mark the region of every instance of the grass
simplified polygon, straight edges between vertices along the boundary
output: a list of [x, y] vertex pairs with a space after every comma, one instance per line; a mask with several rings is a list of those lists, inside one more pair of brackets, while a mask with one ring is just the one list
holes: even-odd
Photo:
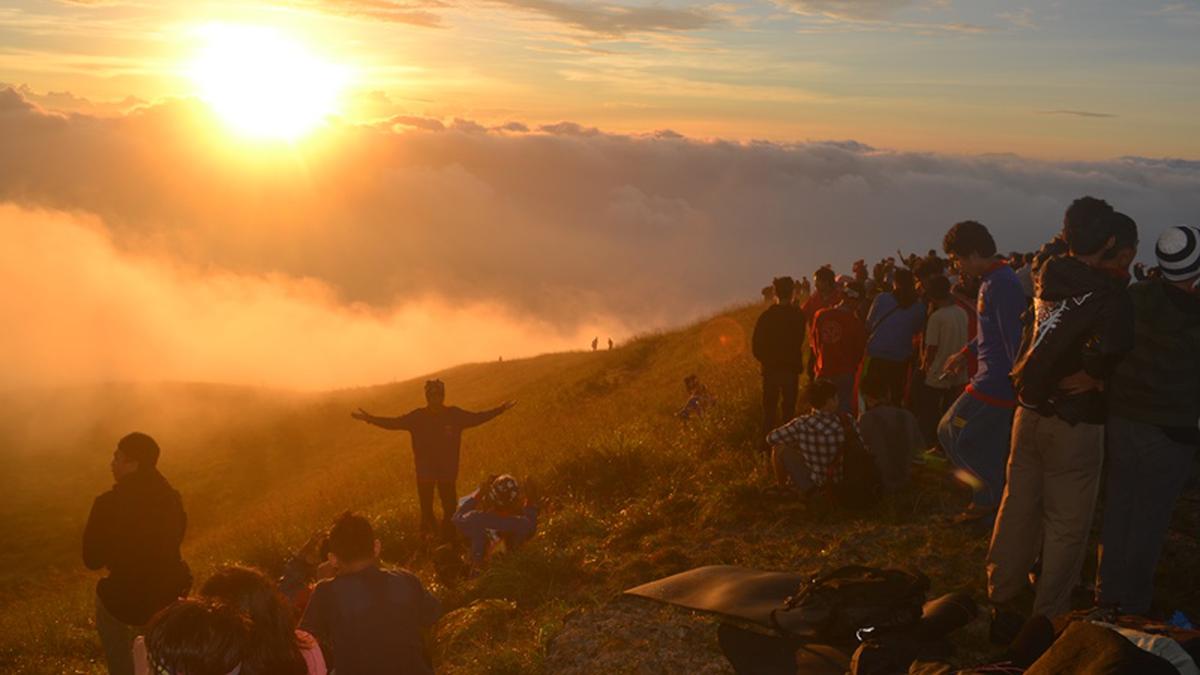
[[[104, 672], [91, 621], [95, 575], [82, 569], [78, 557], [79, 538], [92, 497], [109, 487], [107, 460], [117, 437], [135, 428], [153, 434], [165, 449], [160, 468], [183, 494], [191, 523], [184, 551], [198, 581], [228, 562], [241, 561], [277, 572], [288, 553], [344, 509], [360, 510], [375, 518], [386, 561], [410, 568], [432, 585], [451, 613], [440, 625], [436, 659], [440, 673], [534, 673], [542, 671], [547, 646], [570, 613], [600, 606], [629, 586], [703, 564], [739, 564], [769, 569], [808, 570], [850, 563], [916, 568], [930, 575], [937, 593], [966, 588], [982, 596], [986, 533], [943, 527], [941, 519], [964, 505], [966, 496], [938, 465], [917, 468], [913, 489], [889, 499], [875, 514], [860, 516], [763, 494], [770, 477], [755, 456], [759, 428], [757, 367], [747, 352], [747, 336], [760, 308], [748, 305], [673, 333], [646, 335], [613, 351], [554, 354], [524, 360], [460, 366], [435, 374], [448, 383], [449, 402], [476, 410], [515, 398], [515, 410], [465, 435], [460, 491], [492, 472], [535, 477], [548, 500], [538, 537], [525, 548], [499, 559], [478, 579], [449, 589], [434, 583], [430, 558], [417, 540], [411, 454], [407, 434], [382, 431], [349, 419], [357, 406], [378, 414], [397, 414], [422, 404], [421, 380], [310, 395], [202, 384], [116, 385], [7, 397], [0, 403], [0, 449], [7, 469], [0, 477], [0, 577], [0, 672]], [[1160, 587], [1171, 606], [1197, 616], [1200, 594], [1190, 581], [1197, 555], [1195, 507], [1182, 514], [1165, 553]], [[709, 415], [684, 423], [672, 415], [683, 404], [682, 378], [695, 371], [719, 399]], [[965, 657], [984, 653], [982, 627], [975, 625], [961, 639]]]

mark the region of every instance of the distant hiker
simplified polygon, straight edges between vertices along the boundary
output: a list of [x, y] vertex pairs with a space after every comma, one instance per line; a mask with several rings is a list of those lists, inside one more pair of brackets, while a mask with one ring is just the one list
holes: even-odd
[[609, 336], [607, 343], [608, 341], [608, 349], [611, 350], [614, 348], [614, 343], [613, 339]]
[[[274, 582], [256, 569], [238, 566], [230, 566], [219, 570], [205, 582], [199, 593], [204, 599], [221, 603], [242, 613], [249, 621], [249, 632], [239, 675], [325, 675], [327, 670], [323, 655], [315, 638], [308, 633], [296, 629], [296, 618]], [[135, 672], [139, 675], [147, 675], [158, 672], [150, 669], [143, 638], [139, 637], [134, 646]]]
[[536, 491], [531, 484], [524, 488], [509, 474], [490, 477], [482, 482], [478, 489], [463, 499], [454, 517], [454, 523], [458, 530], [469, 542], [469, 552], [472, 569], [477, 572], [492, 553], [499, 547], [509, 551], [529, 540], [536, 533], [539, 508]]
[[[803, 369], [803, 356], [805, 333], [805, 313], [791, 303], [794, 287], [794, 281], [787, 276], [776, 278], [772, 284], [778, 301], [762, 313], [757, 320], [752, 337], [752, 353], [761, 365], [763, 388], [763, 437], [777, 427], [781, 420], [785, 422], [794, 417], [800, 374]], [[764, 454], [770, 450], [765, 444], [761, 449]]]
[[331, 672], [341, 675], [433, 674], [428, 645], [429, 631], [442, 613], [440, 604], [425, 588], [417, 577], [406, 571], [382, 569], [379, 564], [380, 544], [368, 519], [348, 512], [338, 518], [329, 532], [329, 554], [337, 570], [336, 577], [320, 582], [315, 588], [299, 628], [316, 637], [322, 646]]
[[110, 466], [116, 485], [95, 499], [83, 534], [82, 556], [84, 564], [91, 570], [108, 569], [108, 575], [97, 583], [96, 624], [109, 672], [113, 675], [133, 674], [132, 647], [135, 637], [154, 614], [188, 592], [192, 583], [191, 572], [179, 553], [187, 522], [180, 495], [156, 469], [160, 448], [150, 436], [135, 431], [119, 440]]
[[[816, 314], [822, 309], [835, 306], [842, 301], [842, 294], [839, 286], [836, 282], [836, 274], [830, 266], [823, 266], [814, 273], [815, 293], [811, 294], [802, 307], [806, 321], [812, 321]], [[807, 367], [806, 371], [810, 380], [815, 378], [816, 357], [810, 345], [808, 352]]]
[[961, 394], [967, 381], [966, 373], [958, 370], [946, 371], [944, 367], [946, 362], [952, 355], [960, 353], [968, 344], [969, 321], [967, 315], [955, 302], [951, 295], [949, 281], [945, 276], [936, 275], [929, 280], [925, 288], [927, 300], [930, 304], [930, 314], [926, 324], [919, 371], [924, 374], [923, 381], [913, 385], [922, 393], [914, 398], [923, 436], [930, 443], [936, 442], [938, 422]]
[[839, 413], [855, 414], [857, 410], [856, 380], [864, 355], [866, 344], [866, 331], [858, 312], [864, 290], [861, 283], [854, 281], [846, 285], [841, 300], [837, 305], [819, 310], [811, 321], [810, 341], [816, 360], [815, 374], [817, 378], [829, 380], [838, 388]]
[[1134, 312], [1128, 291], [1105, 271], [1105, 262], [1115, 256], [1119, 216], [1104, 202], [1090, 197], [1076, 200], [1067, 211], [1062, 232], [1070, 254], [1047, 259], [1036, 276], [1035, 320], [1012, 374], [1020, 405], [1014, 420], [1007, 484], [997, 517], [987, 560], [989, 598], [996, 608], [992, 633], [997, 642], [1008, 640], [1021, 615], [1012, 605], [1029, 588], [1029, 572], [1040, 555], [1042, 566], [1037, 581], [1033, 612], [1051, 619], [1071, 610], [1071, 594], [1079, 579], [1099, 486], [1104, 450], [1107, 382], [1122, 357], [1134, 346]]
[[959, 283], [979, 286], [976, 298], [978, 333], [964, 350], [944, 361], [943, 372], [969, 372], [972, 360], [978, 365], [965, 389], [938, 423], [937, 433], [940, 446], [957, 467], [977, 479], [971, 503], [956, 519], [960, 524], [993, 517], [1003, 494], [1016, 396], [1008, 375], [1020, 353], [1023, 328], [1022, 316], [1026, 309], [1025, 297], [1015, 273], [997, 253], [996, 242], [985, 226], [975, 221], [963, 221], [950, 228], [944, 238], [943, 248], [963, 276]]
[[705, 411], [716, 400], [695, 374], [690, 374], [683, 380], [688, 399], [683, 408], [675, 414], [678, 418], [686, 420], [694, 416], [702, 416]]
[[1129, 288], [1136, 316], [1134, 348], [1117, 368], [1108, 386], [1110, 416], [1106, 426], [1107, 476], [1095, 600], [1098, 606], [1117, 607], [1124, 614], [1146, 615], [1151, 609], [1155, 571], [1176, 501], [1191, 473], [1200, 437], [1200, 227], [1170, 227], [1157, 239], [1156, 251], [1163, 278], [1140, 282]]
[[909, 411], [896, 405], [889, 399], [886, 383], [880, 378], [868, 376], [861, 379], [860, 386], [866, 409], [857, 419], [863, 443], [875, 459], [883, 486], [889, 491], [894, 491], [909, 483], [912, 459], [925, 447], [916, 417]]
[[593, 341], [591, 343], [591, 348], [593, 352], [597, 351], [598, 350], [599, 342], [598, 336], [594, 337]]
[[880, 378], [887, 388], [889, 400], [898, 405], [904, 400], [912, 358], [915, 337], [924, 327], [926, 311], [916, 292], [914, 274], [906, 268], [894, 271], [891, 291], [880, 293], [872, 304], [867, 317], [867, 360], [866, 372]]
[[838, 413], [837, 387], [829, 381], [817, 379], [806, 388], [806, 398], [811, 406], [811, 412], [796, 418], [769, 433], [766, 440], [773, 449], [772, 461], [780, 486], [789, 483], [803, 495], [817, 488], [835, 484], [842, 480], [842, 450], [848, 428], [857, 435], [857, 423], [848, 416], [840, 420]]
[[248, 618], [233, 607], [217, 602], [201, 599], [180, 599], [156, 613], [146, 627], [145, 650], [138, 653], [138, 672], [177, 675], [240, 675], [243, 671], [243, 659], [249, 648], [250, 631]]
[[463, 430], [483, 424], [512, 408], [516, 403], [508, 401], [492, 409], [481, 412], [469, 412], [458, 407], [445, 405], [445, 384], [440, 380], [430, 380], [425, 383], [426, 407], [416, 409], [400, 417], [377, 417], [360, 408], [350, 416], [384, 429], [409, 431], [411, 434], [421, 515], [421, 531], [428, 534], [437, 530], [433, 512], [433, 498], [435, 487], [440, 498], [443, 511], [443, 533], [453, 532], [450, 520], [457, 507], [456, 482], [458, 476], [462, 434]]

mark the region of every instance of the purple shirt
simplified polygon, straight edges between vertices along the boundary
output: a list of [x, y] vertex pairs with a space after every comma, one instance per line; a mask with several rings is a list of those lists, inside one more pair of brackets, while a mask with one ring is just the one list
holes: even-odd
[[1015, 404], [1016, 397], [1010, 378], [1010, 373], [1019, 353], [1023, 332], [1022, 315], [1028, 307], [1028, 301], [1018, 277], [1007, 263], [998, 262], [983, 276], [978, 295], [978, 332], [976, 338], [968, 347], [977, 356], [978, 370], [969, 385], [970, 391], [985, 402], [995, 405]]

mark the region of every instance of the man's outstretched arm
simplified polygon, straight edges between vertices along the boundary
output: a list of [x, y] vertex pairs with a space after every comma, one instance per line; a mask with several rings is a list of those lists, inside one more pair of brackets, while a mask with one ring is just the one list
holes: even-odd
[[409, 422], [410, 414], [397, 417], [382, 417], [373, 415], [360, 408], [351, 413], [351, 417], [381, 428], [392, 430], [410, 430]]
[[515, 401], [507, 401], [495, 408], [488, 410], [479, 412], [463, 411], [464, 415], [463, 419], [462, 428], [469, 428], [483, 424], [491, 420], [507, 411], [516, 405]]

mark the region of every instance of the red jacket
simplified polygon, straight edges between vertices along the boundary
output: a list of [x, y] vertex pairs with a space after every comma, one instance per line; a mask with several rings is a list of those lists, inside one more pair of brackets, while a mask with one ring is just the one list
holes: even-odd
[[812, 323], [810, 334], [810, 340], [817, 359], [816, 372], [817, 377], [829, 377], [856, 373], [862, 361], [866, 347], [867, 337], [863, 322], [851, 311], [838, 307], [832, 307], [819, 310]]

